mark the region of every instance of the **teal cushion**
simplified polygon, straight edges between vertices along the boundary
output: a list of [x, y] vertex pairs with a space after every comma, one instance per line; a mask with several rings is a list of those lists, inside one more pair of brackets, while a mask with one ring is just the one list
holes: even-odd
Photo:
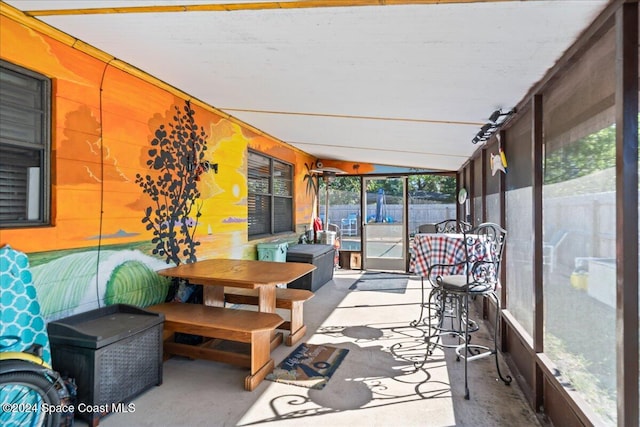
[[41, 345], [43, 349], [43, 359], [46, 363], [51, 364], [51, 357], [48, 337], [45, 324], [37, 298], [35, 287], [33, 283], [28, 258], [24, 253], [17, 251], [6, 245], [0, 249], [0, 337], [6, 337], [15, 336], [20, 338], [20, 343], [10, 339], [0, 340], [0, 351], [23, 351], [35, 344]]

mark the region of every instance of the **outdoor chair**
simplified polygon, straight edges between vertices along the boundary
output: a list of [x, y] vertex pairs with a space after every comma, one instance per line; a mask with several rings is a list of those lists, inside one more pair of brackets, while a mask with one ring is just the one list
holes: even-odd
[[[462, 230], [464, 241], [464, 259], [454, 264], [434, 264], [429, 267], [428, 279], [432, 286], [427, 305], [429, 310], [428, 319], [436, 319], [435, 331], [426, 333], [427, 349], [425, 360], [436, 346], [454, 347], [458, 361], [462, 358], [464, 365], [465, 399], [469, 399], [468, 374], [468, 362], [494, 355], [499, 378], [508, 386], [513, 379], [509, 376], [503, 376], [500, 370], [497, 347], [500, 321], [500, 300], [498, 292], [500, 285], [500, 268], [507, 232], [495, 223], [484, 223], [471, 230]], [[496, 314], [492, 346], [472, 343], [470, 333], [478, 329], [478, 325], [469, 318], [469, 301], [478, 297], [488, 297], [496, 303]], [[453, 335], [457, 340], [457, 344], [447, 346], [439, 343], [443, 335]], [[444, 323], [447, 317], [453, 317], [451, 329], [445, 328]]]
[[[471, 229], [471, 225], [462, 221], [459, 222], [454, 219], [449, 219], [436, 223], [428, 223], [419, 225], [417, 233], [459, 233]], [[421, 304], [421, 312], [418, 320], [412, 323], [413, 327], [422, 324], [423, 314], [423, 310], [425, 307], [424, 299], [425, 289], [424, 277], [421, 277], [421, 293], [422, 297]]]
[[459, 221], [454, 219], [448, 219], [435, 224], [436, 232], [441, 233], [460, 233], [468, 231], [472, 228], [471, 224], [463, 221]]
[[429, 223], [425, 224], [422, 224], [418, 226], [418, 233], [436, 233], [437, 231], [437, 227], [435, 223]]
[[343, 235], [348, 236], [356, 236], [358, 233], [357, 214], [351, 213], [345, 218], [341, 219], [341, 226], [340, 228]]
[[[421, 293], [422, 297], [421, 302], [421, 309], [420, 314], [418, 320], [411, 323], [412, 326], [416, 326], [420, 325], [423, 321], [423, 313], [425, 306], [424, 300], [425, 290], [424, 277], [421, 276]], [[417, 229], [417, 233], [437, 233], [437, 224], [433, 223], [420, 224]], [[413, 257], [415, 254], [412, 254]]]

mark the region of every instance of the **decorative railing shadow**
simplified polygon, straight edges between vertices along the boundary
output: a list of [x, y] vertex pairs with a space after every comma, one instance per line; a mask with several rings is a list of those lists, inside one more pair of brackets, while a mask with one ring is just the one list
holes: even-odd
[[[418, 368], [415, 362], [424, 358], [425, 344], [422, 331], [404, 324], [369, 324], [361, 326], [324, 326], [317, 331], [315, 337], [324, 335], [328, 338], [327, 342], [349, 350], [349, 354], [322, 390], [301, 389], [300, 393], [288, 393], [272, 398], [269, 404], [270, 414], [265, 415], [262, 410], [260, 419], [248, 419], [237, 424], [244, 426], [276, 421], [313, 417], [346, 411], [356, 411], [403, 404], [428, 399], [451, 398], [451, 389], [448, 379], [446, 361], [442, 359], [432, 360]], [[337, 342], [346, 337], [352, 338], [350, 342]], [[382, 345], [369, 345], [373, 343]]]
[[387, 341], [402, 339], [418, 339], [424, 336], [424, 332], [417, 328], [409, 326], [405, 323], [394, 324], [384, 323], [371, 323], [366, 325], [350, 326], [324, 326], [318, 329], [315, 333], [316, 336], [325, 336], [329, 338], [339, 338], [348, 337], [352, 339], [354, 343], [365, 343], [375, 341], [383, 343]]

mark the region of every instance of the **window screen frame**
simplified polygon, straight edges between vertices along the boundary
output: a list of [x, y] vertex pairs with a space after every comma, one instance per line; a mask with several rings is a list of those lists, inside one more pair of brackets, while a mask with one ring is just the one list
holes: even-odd
[[[5, 173], [13, 174], [17, 177], [21, 176], [24, 182], [18, 187], [6, 185], [9, 181], [7, 174], [1, 179], [5, 184], [5, 189], [0, 182], [0, 191], [4, 190], [5, 201], [2, 207], [5, 213], [12, 208], [8, 201], [13, 191], [14, 207], [18, 210], [24, 207], [24, 217], [0, 217], [0, 229], [51, 225], [51, 145], [52, 83], [49, 77], [0, 59], [0, 72], [13, 75], [17, 79], [23, 78], [26, 84], [35, 83], [35, 88], [29, 93], [29, 89], [9, 86], [5, 83], [0, 82], [5, 96], [0, 96], [0, 108], [4, 108], [6, 116], [0, 118], [4, 132], [0, 132], [0, 150], [5, 154], [19, 151], [30, 152], [35, 159], [29, 166], [26, 155], [21, 158], [25, 160], [24, 173], [20, 175], [20, 168], [10, 167], [16, 165], [16, 161], [5, 163]], [[30, 113], [40, 120], [34, 120], [32, 131], [33, 138], [12, 138], [12, 130], [14, 135], [18, 135], [20, 123], [15, 122], [15, 127], [11, 127], [11, 113], [17, 112]], [[36, 105], [29, 105], [26, 98], [24, 104], [16, 103], [20, 96], [31, 94]], [[35, 198], [37, 205], [29, 207], [29, 192], [37, 191]], [[29, 182], [29, 168], [34, 181]], [[22, 123], [23, 131], [28, 128]], [[20, 158], [19, 153], [14, 160]]]
[[[294, 167], [291, 163], [269, 156], [254, 150], [248, 150], [247, 171], [248, 191], [247, 216], [249, 240], [281, 234], [294, 232], [294, 191], [293, 187]], [[252, 162], [261, 164], [252, 168]], [[256, 210], [262, 210], [259, 216]], [[261, 193], [256, 189], [264, 189]], [[256, 167], [261, 166], [262, 171]]]

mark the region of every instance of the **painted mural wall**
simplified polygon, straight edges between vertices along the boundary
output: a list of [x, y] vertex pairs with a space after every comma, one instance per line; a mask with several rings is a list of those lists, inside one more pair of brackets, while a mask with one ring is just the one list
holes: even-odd
[[[9, 16], [5, 11], [0, 18], [0, 58], [52, 78], [52, 226], [32, 228], [0, 229], [0, 246], [8, 245], [28, 255], [34, 282], [45, 319], [51, 320], [109, 304], [121, 302], [145, 306], [164, 300], [169, 283], [154, 272], [180, 262], [223, 257], [242, 259], [256, 258], [255, 242], [247, 239], [247, 150], [251, 148], [294, 165], [294, 220], [300, 233], [311, 223], [315, 195], [307, 191], [305, 176], [315, 159], [240, 122], [196, 100], [191, 100], [151, 77], [143, 78], [111, 63], [107, 59], [70, 46], [52, 29], [30, 24], [30, 18]], [[192, 208], [178, 219], [162, 218], [157, 200], [153, 196], [155, 190], [163, 191], [169, 203], [185, 202]], [[159, 247], [157, 238], [170, 229], [186, 240], [177, 250]], [[185, 148], [183, 140], [172, 153], [168, 148], [186, 125], [196, 137]], [[297, 240], [298, 233], [293, 233], [278, 239]], [[173, 168], [157, 168], [161, 162], [173, 164]], [[171, 188], [171, 182], [180, 182], [181, 189]]]

